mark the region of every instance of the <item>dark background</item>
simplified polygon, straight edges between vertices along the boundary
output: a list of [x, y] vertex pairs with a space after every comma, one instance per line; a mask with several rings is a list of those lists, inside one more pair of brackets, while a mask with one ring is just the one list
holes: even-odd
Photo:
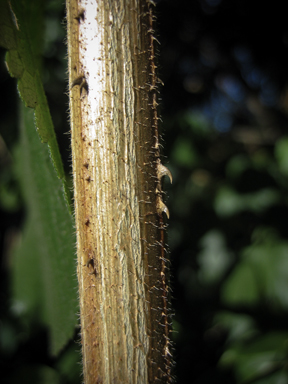
[[[206, 384], [223, 383], [288, 383], [286, 371], [288, 330], [288, 228], [287, 222], [288, 160], [288, 73], [288, 29], [286, 5], [283, 1], [265, 2], [238, 0], [159, 0], [157, 4], [160, 76], [165, 85], [161, 88], [163, 125], [163, 161], [173, 173], [173, 185], [165, 184], [167, 205], [170, 211], [168, 242], [171, 250], [172, 294], [174, 339], [175, 375], [178, 383]], [[35, 324], [31, 333], [12, 308], [9, 280], [9, 251], [19, 233], [25, 213], [18, 184], [13, 173], [12, 147], [17, 144], [17, 101], [16, 82], [8, 76], [4, 63], [4, 52], [1, 50], [0, 73], [1, 90], [0, 193], [0, 235], [1, 255], [0, 332], [1, 374], [5, 382], [57, 382], [44, 380], [52, 371], [58, 373], [58, 383], [80, 383], [80, 364], [68, 368], [69, 353], [80, 362], [80, 347], [75, 338], [57, 360], [50, 358], [47, 351], [47, 334], [40, 324]], [[64, 8], [58, 1], [47, 1], [45, 14], [46, 37], [44, 47], [43, 79], [67, 174], [71, 173], [69, 137], [67, 83]]]

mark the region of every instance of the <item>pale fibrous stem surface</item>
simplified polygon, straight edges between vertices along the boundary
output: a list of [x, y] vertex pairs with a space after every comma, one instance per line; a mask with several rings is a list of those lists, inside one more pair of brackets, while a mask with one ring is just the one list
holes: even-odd
[[168, 383], [172, 381], [171, 372], [172, 360], [171, 356], [170, 333], [168, 270], [165, 245], [165, 215], [169, 217], [168, 209], [162, 200], [161, 178], [166, 175], [172, 180], [171, 172], [161, 164], [158, 133], [158, 80], [155, 62], [155, 47], [153, 2], [144, 0], [67, 0], [67, 11], [70, 109], [75, 211], [77, 242], [78, 272], [84, 380], [86, 384], [105, 383]]

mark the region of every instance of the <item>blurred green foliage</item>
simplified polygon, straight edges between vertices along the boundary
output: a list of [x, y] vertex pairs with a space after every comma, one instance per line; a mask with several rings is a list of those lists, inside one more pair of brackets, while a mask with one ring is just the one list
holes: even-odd
[[[288, 382], [287, 362], [288, 318], [288, 225], [288, 152], [287, 43], [288, 29], [282, 4], [278, 2], [266, 6], [264, 3], [222, 0], [174, 1], [159, 1], [160, 60], [164, 85], [162, 92], [163, 99], [164, 145], [167, 163], [173, 174], [173, 186], [166, 185], [170, 215], [168, 238], [171, 251], [175, 341], [176, 375], [179, 383], [232, 383], [283, 384]], [[278, 25], [274, 30], [267, 29], [267, 24], [273, 20]]]
[[[256, 383], [287, 383], [288, 377], [285, 367], [288, 354], [288, 328], [286, 323], [288, 314], [288, 232], [279, 211], [287, 218], [287, 198], [288, 188], [285, 160], [288, 153], [288, 142], [286, 136], [279, 138], [274, 146], [258, 146], [249, 151], [236, 143], [226, 134], [225, 141], [228, 148], [217, 154], [222, 145], [218, 140], [222, 137], [203, 117], [203, 127], [199, 129], [199, 119], [197, 113], [194, 126], [193, 112], [189, 112], [189, 120], [185, 114], [166, 123], [172, 133], [178, 127], [179, 131], [176, 139], [169, 142], [172, 155], [169, 159], [175, 182], [171, 188], [167, 183], [168, 195], [168, 205], [171, 212], [171, 220], [168, 233], [171, 248], [174, 288], [174, 304], [177, 309], [174, 322], [176, 352], [183, 351], [178, 361], [182, 369], [190, 370], [183, 362], [188, 363], [189, 352], [191, 359], [201, 347], [208, 355], [217, 345], [218, 363], [214, 368], [210, 367], [206, 374], [200, 373], [201, 383], [208, 383], [214, 374], [215, 382]], [[202, 364], [208, 364], [209, 355], [201, 356]], [[198, 341], [197, 330], [203, 336]], [[184, 357], [186, 343], [190, 344]]]

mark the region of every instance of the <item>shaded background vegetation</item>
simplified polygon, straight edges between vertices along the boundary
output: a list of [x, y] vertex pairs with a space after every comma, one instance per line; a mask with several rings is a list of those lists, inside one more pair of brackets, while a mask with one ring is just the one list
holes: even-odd
[[[235, 383], [288, 384], [288, 376], [285, 370], [287, 355], [288, 325], [288, 196], [288, 74], [288, 27], [284, 2], [267, 3], [243, 0], [162, 0], [157, 2], [160, 48], [160, 76], [166, 85], [161, 89], [163, 124], [163, 163], [167, 163], [173, 174], [173, 186], [165, 185], [170, 213], [168, 240], [171, 251], [171, 261], [174, 316], [175, 372], [178, 383]], [[28, 325], [19, 318], [11, 296], [9, 275], [11, 247], [20, 234], [25, 212], [18, 184], [13, 171], [13, 149], [17, 144], [17, 94], [14, 80], [9, 77], [4, 65], [4, 52], [1, 52], [1, 134], [0, 141], [1, 277], [0, 337], [1, 359], [1, 375], [5, 382], [25, 381], [39, 383], [80, 383], [80, 347], [74, 339], [58, 359], [52, 359], [47, 353], [47, 334], [41, 324]], [[43, 45], [43, 78], [66, 170], [70, 172], [68, 108], [64, 14], [64, 6], [57, 1], [48, 0], [45, 13], [46, 33]]]

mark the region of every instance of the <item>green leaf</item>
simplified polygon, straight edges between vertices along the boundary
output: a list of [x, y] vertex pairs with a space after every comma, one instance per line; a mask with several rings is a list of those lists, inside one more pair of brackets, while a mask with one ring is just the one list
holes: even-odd
[[79, 383], [81, 382], [79, 380], [81, 376], [81, 364], [79, 364], [79, 358], [80, 353], [75, 347], [75, 343], [71, 342], [65, 350], [65, 352], [61, 354], [57, 360], [57, 364], [56, 367], [58, 372], [60, 372], [62, 377], [65, 378], [65, 382], [62, 378], [62, 383], [64, 382], [68, 384]]
[[288, 242], [278, 238], [273, 229], [264, 227], [260, 227], [255, 229], [252, 237], [254, 241], [250, 246], [246, 247], [242, 255], [242, 259], [233, 272], [226, 281], [222, 288], [221, 298], [227, 304], [237, 305], [240, 304], [251, 305], [265, 300], [271, 303], [276, 307], [281, 307], [287, 310], [288, 306], [288, 300], [286, 292], [288, 288], [287, 275], [288, 262], [287, 258], [288, 246]]
[[51, 162], [48, 146], [41, 143], [34, 125], [34, 115], [32, 110], [21, 106], [20, 144], [15, 154], [17, 171], [28, 208], [26, 221], [22, 241], [15, 254], [13, 269], [13, 286], [15, 301], [14, 308], [17, 312], [27, 316], [31, 319], [41, 321], [49, 327], [51, 351], [55, 356], [73, 335], [77, 321], [77, 292], [74, 243], [75, 245], [75, 236], [73, 228], [73, 219], [68, 210], [64, 199], [62, 182], [57, 178], [55, 170]]
[[50, 345], [51, 353], [56, 355], [73, 335], [77, 321], [77, 287], [75, 274], [74, 251], [75, 239], [69, 194], [58, 146], [40, 75], [43, 28], [43, 2], [38, 0], [0, 0], [0, 44], [7, 49], [6, 63], [11, 76], [18, 78], [18, 91], [26, 107], [21, 105], [20, 145], [15, 153], [16, 168], [27, 207], [27, 216], [24, 226], [22, 240], [14, 255], [13, 276], [14, 310], [32, 322], [39, 321], [47, 326], [50, 333]]
[[[219, 364], [226, 367], [233, 365], [235, 368], [236, 374], [239, 383], [251, 382], [264, 383], [287, 382], [287, 374], [283, 370], [286, 360], [288, 332], [271, 332], [253, 339], [249, 342], [240, 342], [227, 350], [222, 356]], [[275, 380], [274, 373], [279, 373], [283, 375], [284, 381], [279, 381]], [[271, 375], [273, 377], [272, 381], [267, 381]]]
[[175, 162], [177, 164], [180, 166], [187, 167], [194, 167], [198, 160], [196, 151], [191, 142], [186, 140], [184, 137], [180, 137], [174, 144], [174, 146], [172, 152], [171, 157]]
[[228, 252], [227, 247], [225, 243], [225, 239], [223, 235], [220, 231], [216, 230], [212, 230], [207, 232], [201, 239], [199, 244], [202, 249], [201, 250], [198, 255], [199, 269], [198, 275], [200, 280], [203, 284], [212, 284], [218, 282], [223, 276], [225, 272], [231, 263], [233, 259], [232, 255]]
[[288, 137], [284, 137], [280, 139], [279, 139], [276, 144], [275, 147], [275, 156], [278, 162], [280, 170], [281, 171], [283, 175], [287, 177], [288, 173]]
[[6, 56], [6, 63], [11, 76], [18, 78], [18, 88], [20, 96], [27, 107], [35, 108], [35, 115], [37, 130], [43, 143], [47, 142], [51, 154], [51, 158], [58, 176], [63, 182], [65, 197], [70, 210], [70, 203], [69, 190], [65, 179], [65, 175], [61, 158], [46, 97], [44, 91], [40, 75], [42, 38], [43, 24], [43, 6], [44, 2], [37, 0], [12, 0], [9, 2], [5, 0], [0, 0], [0, 45], [9, 50]]
[[236, 214], [242, 211], [248, 210], [254, 212], [258, 213], [264, 211], [280, 200], [280, 195], [276, 188], [264, 188], [252, 193], [241, 194], [236, 191], [228, 185], [224, 185], [219, 188], [217, 194], [215, 198], [214, 205], [216, 213], [221, 217], [228, 217]]
[[250, 163], [248, 156], [243, 154], [233, 156], [227, 163], [226, 170], [227, 177], [233, 180], [237, 179], [246, 169], [249, 169]]
[[223, 327], [228, 331], [229, 331], [227, 341], [231, 345], [236, 344], [240, 342], [243, 343], [250, 340], [260, 332], [257, 329], [255, 322], [252, 317], [246, 314], [229, 312], [230, 311], [219, 311], [214, 318], [214, 323]]
[[241, 262], [226, 281], [222, 289], [221, 294], [221, 298], [224, 303], [233, 305], [238, 304], [251, 305], [256, 304], [259, 299], [259, 290], [253, 272], [250, 267], [247, 263]]

